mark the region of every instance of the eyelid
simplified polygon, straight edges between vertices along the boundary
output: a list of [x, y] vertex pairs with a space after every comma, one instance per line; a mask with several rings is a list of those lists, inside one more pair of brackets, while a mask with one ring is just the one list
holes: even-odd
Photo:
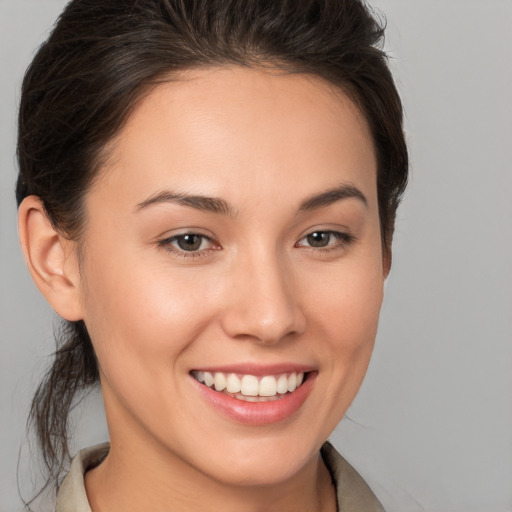
[[[342, 231], [338, 229], [328, 228], [320, 228], [310, 229], [299, 238], [295, 245], [297, 247], [302, 247], [316, 251], [323, 251], [325, 252], [331, 250], [342, 249], [355, 242], [357, 237], [347, 231]], [[316, 247], [309, 245], [302, 245], [301, 242], [314, 233], [323, 233], [331, 235], [336, 239], [336, 242], [323, 247]]]
[[[222, 249], [220, 244], [212, 234], [207, 234], [200, 228], [186, 228], [162, 237], [158, 241], [158, 246], [179, 257], [186, 258], [198, 258], [208, 256], [208, 253]], [[324, 252], [339, 250], [343, 250], [356, 241], [356, 237], [347, 230], [340, 227], [332, 228], [334, 227], [320, 226], [322, 227], [311, 228], [303, 234], [293, 246], [316, 252]], [[174, 243], [177, 239], [189, 235], [195, 235], [209, 242], [209, 247], [193, 251], [188, 251], [175, 246]], [[328, 234], [335, 238], [335, 242], [322, 247], [317, 247], [302, 243], [306, 238], [315, 233], [323, 233]]]
[[[170, 234], [167, 236], [161, 237], [158, 241], [158, 246], [171, 253], [172, 253], [178, 257], [187, 258], [197, 258], [206, 256], [211, 251], [216, 251], [221, 249], [219, 242], [212, 235], [206, 234], [199, 228], [187, 228], [189, 229], [184, 229], [179, 232]], [[181, 249], [173, 244], [176, 240], [187, 235], [194, 235], [210, 242], [210, 247], [209, 247], [195, 251], [188, 251]]]

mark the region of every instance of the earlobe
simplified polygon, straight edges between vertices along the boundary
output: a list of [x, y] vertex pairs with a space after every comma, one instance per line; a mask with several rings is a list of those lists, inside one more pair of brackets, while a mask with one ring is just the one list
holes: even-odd
[[18, 226], [20, 241], [28, 268], [35, 283], [40, 291], [56, 312], [66, 320], [73, 321], [82, 319], [82, 314], [80, 302], [80, 275], [77, 256], [75, 248], [76, 242], [68, 240], [56, 231], [49, 220], [40, 199], [35, 196], [28, 196], [22, 201], [18, 211]]

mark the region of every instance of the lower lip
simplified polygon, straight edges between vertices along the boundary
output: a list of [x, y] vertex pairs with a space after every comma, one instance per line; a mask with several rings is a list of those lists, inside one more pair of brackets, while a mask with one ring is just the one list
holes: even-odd
[[236, 399], [230, 396], [214, 390], [200, 383], [192, 377], [193, 382], [203, 398], [218, 411], [232, 420], [245, 424], [252, 425], [263, 425], [280, 422], [294, 415], [302, 406], [312, 390], [317, 374], [316, 372], [310, 372], [304, 382], [294, 392], [288, 393], [278, 400], [262, 402], [250, 402]]

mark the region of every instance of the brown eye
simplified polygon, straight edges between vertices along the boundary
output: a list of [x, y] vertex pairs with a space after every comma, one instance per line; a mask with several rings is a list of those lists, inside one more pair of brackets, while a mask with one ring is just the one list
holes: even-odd
[[306, 240], [309, 246], [317, 248], [320, 248], [328, 246], [333, 236], [332, 232], [324, 232], [320, 231], [318, 232], [314, 232], [306, 236]]
[[355, 237], [348, 233], [333, 231], [314, 231], [302, 238], [296, 245], [298, 247], [304, 247], [312, 249], [317, 249], [326, 251], [338, 249], [343, 250], [348, 246], [355, 241]]
[[194, 233], [185, 233], [183, 234], [170, 237], [160, 241], [159, 246], [180, 256], [199, 256], [205, 251], [212, 249], [218, 248], [217, 244], [212, 239], [205, 235]]
[[200, 249], [203, 244], [205, 237], [200, 235], [194, 234], [189, 234], [185, 235], [182, 235], [175, 238], [176, 245], [181, 249], [185, 251], [196, 251]]

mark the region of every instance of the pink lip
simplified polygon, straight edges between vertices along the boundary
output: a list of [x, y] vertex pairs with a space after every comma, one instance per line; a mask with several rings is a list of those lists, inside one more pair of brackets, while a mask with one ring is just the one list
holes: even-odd
[[[274, 423], [285, 420], [299, 411], [313, 388], [318, 372], [311, 372], [301, 386], [277, 400], [264, 402], [247, 402], [213, 390], [191, 377], [194, 385], [204, 400], [222, 414], [230, 419], [243, 424], [256, 426]], [[282, 367], [277, 367], [270, 372], [268, 365], [263, 373], [257, 372], [258, 375], [268, 375], [298, 371], [295, 365], [292, 370], [287, 370]], [[241, 366], [225, 370], [216, 369], [216, 371], [250, 374], [254, 375], [257, 373], [246, 372], [246, 368], [240, 373]]]
[[233, 364], [229, 365], [195, 368], [194, 370], [213, 373], [217, 372], [259, 376], [272, 375], [277, 375], [285, 373], [300, 372], [311, 372], [315, 370], [315, 368], [311, 366], [288, 363], [284, 363], [269, 365], [260, 365], [252, 363], [243, 363], [241, 364]]

